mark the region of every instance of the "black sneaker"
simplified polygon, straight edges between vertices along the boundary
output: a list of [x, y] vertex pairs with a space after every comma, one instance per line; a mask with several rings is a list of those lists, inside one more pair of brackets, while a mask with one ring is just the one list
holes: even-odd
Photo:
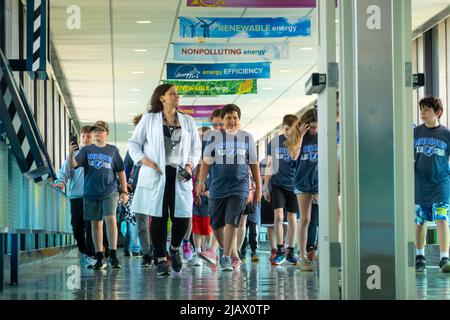
[[124, 257], [130, 257], [130, 252], [128, 251], [124, 251]]
[[422, 255], [417, 255], [416, 257], [415, 264], [415, 268], [417, 272], [420, 272], [425, 271], [426, 265], [426, 260], [424, 256]]
[[107, 267], [107, 263], [106, 263], [105, 259], [101, 258], [98, 258], [93, 268], [95, 270], [102, 270], [106, 268]]
[[182, 262], [181, 257], [179, 253], [179, 250], [170, 250], [171, 264], [172, 269], [176, 272], [180, 272], [182, 268]]
[[445, 257], [443, 258], [442, 258], [439, 264], [441, 274], [442, 273], [450, 273], [450, 263], [449, 258]]
[[143, 261], [141, 265], [143, 267], [151, 267], [152, 261], [152, 257], [149, 255], [144, 255], [143, 257]]
[[157, 275], [170, 275], [169, 266], [168, 268], [167, 261], [162, 261], [157, 264]]
[[118, 259], [115, 255], [112, 255], [110, 258], [110, 262], [113, 269], [120, 269], [121, 267], [121, 266]]
[[142, 254], [139, 252], [132, 252], [131, 255], [132, 258], [138, 258], [142, 257]]

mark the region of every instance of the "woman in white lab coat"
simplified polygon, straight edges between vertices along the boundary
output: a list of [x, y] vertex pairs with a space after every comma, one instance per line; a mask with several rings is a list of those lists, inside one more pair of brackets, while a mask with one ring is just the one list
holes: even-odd
[[170, 273], [166, 259], [167, 223], [170, 214], [171, 224], [171, 240], [170, 253], [172, 269], [176, 272], [181, 271], [182, 263], [179, 253], [179, 248], [187, 229], [193, 206], [192, 182], [188, 180], [194, 165], [199, 162], [201, 155], [201, 142], [193, 118], [178, 112], [179, 96], [174, 85], [164, 84], [156, 88], [151, 98], [149, 110], [141, 119], [128, 143], [129, 153], [135, 163], [142, 164], [131, 210], [139, 215], [151, 215], [151, 236], [155, 253], [155, 261], [158, 275], [166, 275]]

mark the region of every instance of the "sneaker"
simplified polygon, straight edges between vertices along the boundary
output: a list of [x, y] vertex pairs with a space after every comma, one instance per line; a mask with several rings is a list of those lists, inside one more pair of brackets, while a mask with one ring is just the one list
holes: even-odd
[[271, 249], [271, 255], [269, 259], [270, 262], [274, 261], [273, 260], [277, 255], [277, 249]]
[[316, 259], [316, 254], [315, 250], [311, 250], [307, 252], [307, 258], [311, 261], [317, 260]]
[[224, 252], [223, 248], [220, 248], [219, 246], [219, 259], [222, 259]]
[[277, 255], [272, 261], [272, 265], [282, 265], [286, 260], [286, 256], [283, 254], [277, 254]]
[[138, 258], [142, 257], [142, 254], [139, 252], [132, 252], [131, 255], [132, 258]]
[[143, 259], [141, 266], [144, 267], [151, 267], [152, 261], [152, 257], [149, 255], [145, 255], [144, 254]]
[[309, 260], [309, 259], [305, 257], [306, 258], [299, 259], [299, 264], [301, 271], [314, 271], [314, 267], [313, 262]]
[[110, 251], [112, 251], [108, 248], [105, 248], [104, 255], [105, 259], [108, 259], [110, 256]]
[[297, 265], [298, 261], [298, 259], [294, 254], [290, 254], [289, 256], [288, 254], [286, 260], [288, 264], [293, 265]]
[[170, 271], [168, 266], [167, 261], [161, 261], [157, 263], [157, 275], [170, 275]]
[[195, 254], [192, 260], [191, 261], [193, 266], [196, 267], [202, 266], [202, 262], [200, 258], [199, 254]]
[[417, 255], [415, 261], [415, 266], [416, 272], [420, 272], [425, 271], [426, 267], [426, 260], [424, 256], [422, 255]]
[[450, 271], [450, 263], [449, 258], [445, 257], [443, 257], [440, 262], [439, 265], [441, 274], [442, 273], [449, 273]]
[[85, 255], [85, 265], [87, 269], [93, 269], [96, 262], [95, 258], [91, 257], [87, 255]]
[[246, 259], [246, 254], [241, 252], [242, 251], [238, 251], [238, 255], [241, 262], [244, 263], [245, 263]]
[[82, 267], [85, 266], [85, 258], [86, 260], [85, 254], [79, 253], [79, 264], [80, 268], [84, 268]]
[[231, 257], [231, 262], [233, 269], [235, 269], [239, 268], [242, 262], [241, 261], [239, 257], [235, 256]]
[[183, 242], [182, 248], [183, 250], [183, 258], [187, 261], [189, 261], [193, 258], [193, 254], [190, 243], [188, 242]]
[[124, 251], [124, 257], [130, 257], [130, 252], [128, 251]]
[[199, 253], [199, 257], [202, 258], [211, 264], [216, 264], [218, 259], [218, 257], [216, 253], [212, 248], [209, 248]]
[[120, 269], [121, 267], [121, 266], [117, 257], [113, 255], [114, 256], [110, 256], [110, 262], [113, 269]]
[[222, 271], [233, 271], [232, 260], [231, 262], [231, 257], [227, 256], [223, 256], [220, 260], [220, 266]]
[[251, 255], [251, 261], [254, 262], [259, 262], [259, 258], [257, 254], [255, 253], [257, 252], [252, 252]]
[[106, 263], [105, 259], [101, 258], [99, 259], [97, 259], [95, 264], [93, 268], [95, 270], [102, 270], [106, 268], [107, 267], [107, 263]]
[[172, 268], [174, 272], [180, 272], [182, 268], [182, 264], [181, 257], [179, 253], [179, 250], [170, 250], [171, 262], [171, 268]]

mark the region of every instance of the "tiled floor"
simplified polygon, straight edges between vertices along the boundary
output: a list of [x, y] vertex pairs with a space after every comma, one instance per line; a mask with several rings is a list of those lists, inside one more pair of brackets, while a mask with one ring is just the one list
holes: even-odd
[[[275, 267], [268, 265], [268, 253], [260, 253], [260, 263], [253, 263], [249, 261], [238, 270], [231, 272], [221, 272], [214, 269], [205, 264], [201, 267], [185, 266], [180, 274], [168, 276], [156, 276], [155, 267], [143, 270], [140, 265], [141, 259], [121, 257], [122, 270], [113, 270], [109, 267], [104, 271], [96, 271], [78, 268], [78, 261], [75, 250], [68, 254], [55, 258], [48, 264], [37, 267], [33, 270], [19, 275], [19, 286], [15, 287], [6, 286], [4, 292], [0, 294], [0, 300], [105, 300], [115, 299], [138, 300], [146, 299], [157, 300], [202, 300], [211, 299], [215, 300], [252, 299], [284, 299], [313, 300], [319, 298], [319, 281], [317, 272], [302, 272], [295, 266]], [[439, 270], [435, 267], [429, 267], [425, 273], [417, 275], [417, 299], [450, 299], [450, 275], [439, 274]]]

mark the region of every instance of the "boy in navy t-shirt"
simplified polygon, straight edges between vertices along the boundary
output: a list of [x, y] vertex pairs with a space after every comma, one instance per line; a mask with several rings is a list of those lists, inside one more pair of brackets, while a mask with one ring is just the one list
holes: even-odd
[[200, 172], [196, 181], [196, 194], [202, 194], [205, 188], [205, 179], [209, 170], [211, 180], [209, 192], [210, 201], [209, 206], [211, 214], [211, 226], [220, 245], [224, 250], [223, 257], [219, 260], [222, 271], [231, 271], [238, 266], [240, 261], [237, 255], [236, 238], [241, 216], [245, 208], [249, 189], [248, 169], [249, 165], [256, 185], [254, 203], [260, 202], [261, 194], [261, 183], [255, 142], [251, 134], [243, 130], [239, 130], [241, 113], [239, 107], [233, 104], [229, 104], [222, 109], [222, 113], [225, 130], [216, 130], [211, 133], [210, 139], [205, 148]]
[[117, 175], [119, 176], [121, 188], [120, 197], [124, 204], [128, 203], [128, 198], [126, 178], [124, 168], [124, 163], [117, 148], [112, 145], [106, 144], [106, 140], [109, 133], [107, 122], [102, 121], [98, 121], [91, 127], [94, 134], [95, 144], [83, 147], [76, 156], [72, 160], [74, 168], [80, 167], [84, 167], [85, 172], [83, 198], [84, 212], [84, 216], [85, 220], [91, 220], [93, 238], [96, 251], [96, 261], [94, 269], [103, 269], [107, 267], [103, 254], [103, 219], [106, 223], [107, 235], [111, 250], [110, 253], [110, 261], [113, 268], [121, 268], [120, 264], [117, 257], [117, 225], [116, 220], [117, 196]]
[[450, 272], [449, 252], [449, 233], [448, 220], [449, 202], [450, 182], [449, 178], [450, 132], [445, 126], [440, 125], [439, 119], [443, 112], [443, 108], [440, 100], [433, 97], [429, 97], [422, 99], [419, 103], [420, 113], [423, 124], [414, 128], [414, 159], [415, 181], [416, 227], [416, 261], [415, 263], [416, 271], [424, 271], [426, 266], [426, 262], [424, 250], [426, 233], [426, 221], [435, 221], [436, 223], [439, 241], [440, 253], [440, 271], [446, 273]]

